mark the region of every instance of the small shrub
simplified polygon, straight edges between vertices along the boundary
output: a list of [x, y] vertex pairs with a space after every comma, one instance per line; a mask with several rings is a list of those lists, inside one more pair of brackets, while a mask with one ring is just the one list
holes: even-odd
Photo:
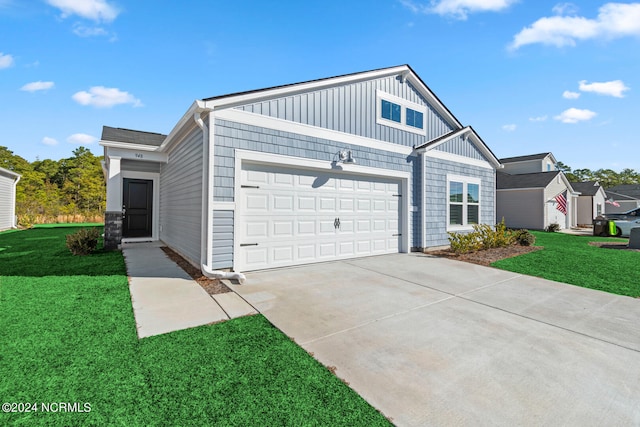
[[449, 232], [449, 240], [451, 249], [454, 253], [459, 254], [463, 254], [476, 251], [482, 249], [482, 243], [479, 239], [477, 233], [473, 232], [467, 233], [453, 233]]
[[90, 228], [86, 229], [84, 228], [74, 233], [66, 236], [66, 244], [69, 250], [75, 255], [88, 255], [96, 249], [100, 233], [97, 228]]
[[557, 223], [550, 223], [545, 229], [545, 231], [550, 232], [556, 232], [560, 230], [560, 225]]
[[525, 229], [521, 229], [519, 230], [515, 230], [513, 233], [515, 240], [515, 242], [522, 246], [532, 246], [536, 240], [535, 236]]

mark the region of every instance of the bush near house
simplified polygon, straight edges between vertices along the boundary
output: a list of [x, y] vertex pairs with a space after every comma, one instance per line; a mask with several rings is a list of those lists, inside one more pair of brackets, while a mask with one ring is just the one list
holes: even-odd
[[66, 244], [68, 249], [75, 255], [87, 255], [93, 252], [97, 247], [100, 234], [99, 230], [96, 228], [84, 228], [74, 233], [66, 236]]
[[452, 252], [459, 254], [463, 254], [480, 250], [509, 246], [515, 243], [525, 246], [529, 246], [535, 243], [535, 237], [527, 230], [512, 230], [505, 227], [504, 219], [494, 226], [486, 224], [474, 224], [472, 232], [466, 233], [458, 233], [452, 232], [448, 233]]

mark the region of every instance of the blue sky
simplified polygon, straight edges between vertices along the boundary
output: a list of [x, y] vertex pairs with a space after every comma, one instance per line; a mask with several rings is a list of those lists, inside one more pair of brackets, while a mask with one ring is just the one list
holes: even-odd
[[473, 127], [499, 158], [552, 151], [558, 160], [574, 168], [640, 169], [640, 152], [635, 124], [640, 116], [640, 2], [578, 1], [571, 3], [537, 0], [454, 0], [302, 1], [91, 0], [0, 0], [0, 143], [28, 160], [69, 157], [72, 150], [81, 144], [101, 155], [99, 141], [102, 125], [168, 133], [195, 99], [398, 65], [408, 63], [462, 123]]

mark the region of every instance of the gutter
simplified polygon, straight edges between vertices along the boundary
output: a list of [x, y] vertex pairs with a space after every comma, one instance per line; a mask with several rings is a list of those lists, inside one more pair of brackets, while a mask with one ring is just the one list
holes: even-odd
[[16, 197], [17, 185], [18, 183], [21, 179], [21, 175], [17, 175], [13, 185], [14, 185], [13, 194], [12, 210], [13, 224], [13, 228], [17, 228], [18, 223], [17, 222], [17, 218], [15, 210], [16, 202]]
[[[203, 103], [197, 101], [198, 106], [193, 113], [193, 119], [203, 132], [203, 175], [206, 174], [206, 186], [203, 178], [202, 195], [202, 207], [201, 218], [206, 219], [201, 227], [201, 270], [204, 275], [210, 278], [238, 280], [241, 284], [247, 279], [242, 273], [236, 272], [228, 272], [212, 269], [213, 217], [213, 211], [210, 204], [213, 198], [214, 178], [214, 153], [212, 141], [214, 133], [214, 125], [212, 114], [211, 116], [212, 109], [205, 108]], [[210, 121], [209, 126], [207, 126], [201, 116], [202, 111], [209, 113]]]

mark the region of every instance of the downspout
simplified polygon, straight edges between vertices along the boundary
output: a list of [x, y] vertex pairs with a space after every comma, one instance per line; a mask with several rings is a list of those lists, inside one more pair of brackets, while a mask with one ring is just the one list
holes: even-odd
[[201, 217], [207, 219], [201, 228], [201, 270], [208, 278], [237, 280], [242, 284], [246, 279], [243, 274], [236, 272], [228, 272], [211, 269], [212, 257], [213, 229], [213, 211], [211, 208], [211, 202], [213, 198], [214, 178], [214, 152], [209, 135], [212, 134], [214, 123], [210, 122], [211, 130], [203, 121], [200, 111], [196, 111], [193, 116], [194, 120], [203, 132], [203, 173], [207, 175], [206, 186], [203, 181], [202, 196], [202, 210]]
[[426, 188], [427, 184], [426, 175], [426, 151], [420, 151], [421, 161], [421, 214], [420, 212], [421, 220], [421, 225], [422, 237], [421, 241], [422, 249], [424, 253], [427, 247], [426, 244], [427, 233], [426, 228], [426, 205], [427, 207], [426, 198]]
[[13, 201], [11, 205], [12, 210], [13, 228], [17, 228], [18, 224], [16, 213], [15, 211], [16, 207], [16, 201], [17, 185], [21, 178], [21, 175], [18, 175], [15, 180], [14, 183], [13, 195], [12, 197]]

